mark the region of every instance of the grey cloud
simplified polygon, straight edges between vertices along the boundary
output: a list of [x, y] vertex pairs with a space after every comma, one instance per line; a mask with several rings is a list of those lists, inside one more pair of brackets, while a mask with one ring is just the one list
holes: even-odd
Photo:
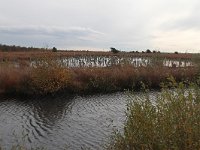
[[186, 17], [185, 18], [179, 19], [172, 21], [168, 21], [161, 25], [161, 29], [168, 30], [189, 30], [191, 29], [196, 30], [200, 30], [200, 16], [196, 15], [192, 16]]
[[170, 19], [166, 20], [161, 26], [162, 26], [161, 29], [170, 30], [192, 30], [190, 29], [196, 30], [200, 30], [200, 14], [199, 16], [200, 12], [199, 8], [200, 6], [200, 2], [198, 1], [193, 1], [193, 7], [188, 10], [190, 11], [186, 10], [184, 12], [184, 8], [182, 12], [184, 14], [186, 11], [187, 13], [185, 15], [181, 16], [178, 18], [173, 18], [176, 14], [175, 12], [174, 16], [172, 15]]
[[200, 30], [200, 16], [198, 15], [200, 12], [199, 10], [199, 12], [195, 12], [195, 14], [188, 17], [184, 19], [182, 19], [176, 22], [175, 23], [172, 27], [176, 29], [183, 29], [183, 30], [187, 29], [191, 29]]
[[78, 45], [83, 46], [94, 45], [99, 42], [97, 41], [102, 39], [102, 38], [105, 34], [101, 32], [94, 30], [90, 28], [78, 27], [68, 27], [70, 28], [56, 27], [36, 26], [31, 26], [21, 27], [15, 26], [17, 27], [11, 27], [1, 26], [0, 29], [0, 39], [1, 43], [2, 41], [9, 44], [23, 44], [26, 46], [39, 46], [41, 47], [45, 45], [45, 44], [50, 46], [55, 45], [59, 47], [66, 48], [68, 47], [66, 46], [70, 46], [70, 47]]
[[56, 27], [49, 27], [35, 26], [21, 27], [15, 26], [17, 27], [9, 27], [1, 26], [0, 28], [0, 32], [1, 34], [12, 35], [39, 35], [57, 37], [66, 37], [70, 36], [77, 37], [81, 36], [98, 35], [102, 35], [105, 34], [100, 32], [89, 28], [77, 27], [66, 28]]

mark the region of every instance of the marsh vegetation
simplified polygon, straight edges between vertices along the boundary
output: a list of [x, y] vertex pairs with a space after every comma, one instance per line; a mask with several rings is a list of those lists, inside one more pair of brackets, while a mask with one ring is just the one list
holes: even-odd
[[154, 53], [134, 53], [120, 52], [116, 54], [109, 52], [99, 52], [77, 51], [71, 51], [65, 52], [59, 51], [55, 52], [45, 51], [11, 52], [0, 52], [0, 93], [35, 94], [53, 94], [57, 92], [72, 93], [97, 93], [101, 92], [104, 93], [128, 90], [141, 90], [141, 83], [146, 84], [151, 89], [156, 89], [160, 88], [160, 83], [166, 81], [166, 77], [173, 76], [178, 81], [194, 81], [198, 75], [199, 71], [199, 67], [197, 61], [199, 57], [197, 54], [176, 54]]
[[150, 150], [157, 149], [182, 149], [186, 150], [191, 149], [200, 149], [200, 116], [199, 118], [200, 112], [200, 89], [198, 85], [192, 84], [186, 87], [183, 83], [176, 83], [174, 78], [169, 86], [173, 89], [163, 88], [161, 93], [157, 97], [154, 101], [150, 101], [148, 93], [145, 98], [137, 97], [133, 97], [129, 103], [126, 114], [127, 118], [126, 122], [122, 133], [117, 131], [113, 137], [112, 142], [108, 147], [108, 149], [123, 150], [127, 150], [146, 149]]
[[[85, 145], [91, 149], [102, 148], [100, 144], [103, 138], [111, 136], [113, 125], [119, 127], [119, 131], [115, 131], [110, 141], [106, 139], [108, 143], [107, 149], [197, 149], [200, 147], [199, 139], [200, 131], [199, 106], [200, 98], [199, 92], [200, 54], [184, 54], [150, 53], [104, 52], [74, 51], [57, 51], [39, 50], [35, 51], [8, 51], [0, 52], [0, 92], [1, 100], [0, 105], [2, 114], [0, 126], [5, 126], [6, 121], [15, 120], [15, 122], [8, 124], [8, 128], [3, 128], [6, 133], [13, 129], [18, 125], [17, 131], [21, 132], [22, 127], [27, 132], [26, 143], [28, 149], [38, 147], [32, 142], [35, 141], [41, 148], [46, 146], [41, 144], [40, 140], [51, 147], [62, 149], [64, 144], [71, 144], [74, 149], [80, 148]], [[7, 135], [2, 138], [8, 138], [10, 142], [6, 148], [12, 148], [13, 138]], [[59, 139], [59, 145], [53, 145], [56, 143], [49, 142], [49, 135], [52, 135], [53, 142]], [[114, 95], [94, 95], [90, 97], [90, 94], [107, 93], [114, 93]], [[84, 97], [67, 98], [72, 94], [82, 95]], [[26, 145], [23, 147], [17, 142], [18, 149], [26, 149]], [[123, 114], [127, 100], [128, 99], [127, 109], [126, 114]], [[16, 94], [21, 95], [15, 100], [14, 98]], [[70, 141], [67, 137], [76, 136]], [[152, 100], [152, 90], [156, 90], [153, 95], [154, 95]], [[78, 144], [78, 147], [73, 147], [73, 143]], [[116, 92], [123, 91], [122, 96]], [[28, 99], [23, 99], [22, 95], [26, 97]], [[77, 136], [74, 132], [79, 131]], [[10, 96], [5, 99], [6, 94]], [[84, 95], [89, 95], [85, 99]], [[34, 95], [35, 99], [30, 97]], [[1, 134], [5, 132], [0, 130]], [[12, 118], [13, 116], [19, 119]]]

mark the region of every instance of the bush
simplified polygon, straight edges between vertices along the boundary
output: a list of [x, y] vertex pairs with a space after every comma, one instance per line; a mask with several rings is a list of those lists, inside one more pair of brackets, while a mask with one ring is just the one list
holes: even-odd
[[200, 96], [200, 89], [195, 85], [185, 88], [181, 82], [180, 84], [175, 84], [178, 88], [171, 90], [167, 89], [163, 89], [161, 93], [154, 102], [150, 100], [148, 94], [144, 101], [138, 98], [134, 98], [128, 105], [127, 114], [127, 120], [124, 127], [123, 133], [117, 132], [116, 133], [111, 144], [110, 144], [108, 149], [124, 150], [147, 149], [151, 150], [152, 149], [199, 149], [200, 147]]
[[55, 47], [53, 47], [52, 52], [57, 52], [57, 48]]
[[151, 53], [151, 50], [147, 49], [146, 52], [147, 53]]
[[176, 52], [175, 50], [174, 54], [178, 54], [177, 50]]
[[110, 50], [111, 48], [111, 52], [115, 53], [119, 53], [120, 51], [115, 48], [111, 47]]
[[55, 60], [51, 60], [47, 58], [39, 61], [36, 63], [36, 67], [31, 70], [31, 76], [30, 87], [32, 87], [33, 92], [43, 94], [54, 93], [68, 87], [69, 81], [71, 79], [71, 75], [70, 72], [59, 63]]

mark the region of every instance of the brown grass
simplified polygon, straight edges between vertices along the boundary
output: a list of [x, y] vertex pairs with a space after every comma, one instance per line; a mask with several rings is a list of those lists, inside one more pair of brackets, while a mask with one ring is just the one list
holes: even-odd
[[[79, 85], [80, 89], [79, 90], [92, 92], [95, 91], [100, 92], [98, 91], [105, 92], [121, 90], [120, 91], [127, 89], [131, 89], [140, 90], [141, 87], [143, 83], [149, 87], [150, 88], [160, 88], [160, 83], [166, 81], [167, 77], [172, 76], [178, 81], [189, 80], [193, 80], [196, 74], [196, 70], [193, 68], [180, 68], [154, 67], [150, 67], [146, 68], [146, 67], [135, 68], [131, 66], [124, 66], [122, 67], [118, 66], [114, 66], [116, 67], [100, 68], [95, 68], [79, 69], [81, 68], [76, 69], [72, 69], [74, 76], [72, 84], [73, 86]], [[71, 89], [77, 89], [78, 87], [74, 88]]]
[[117, 66], [101, 68], [75, 68], [67, 69], [61, 66], [51, 63], [51, 65], [45, 66], [44, 64], [35, 68], [25, 68], [21, 69], [12, 67], [1, 67], [0, 72], [0, 92], [13, 92], [31, 94], [45, 94], [54, 93], [60, 91], [67, 93], [89, 93], [110, 92], [128, 90], [134, 89], [135, 90], [141, 90], [143, 83], [150, 88], [160, 88], [160, 83], [166, 81], [167, 77], [172, 76], [178, 81], [184, 81], [186, 80], [191, 81], [195, 79], [197, 72], [195, 68], [172, 68], [156, 66], [152, 67], [140, 67], [136, 68], [132, 66]]
[[8, 60], [12, 61], [15, 60], [19, 60], [23, 59], [24, 60], [31, 60], [45, 57], [46, 56], [53, 58], [58, 57], [58, 58], [63, 57], [70, 57], [89, 56], [110, 56], [129, 57], [153, 57], [154, 58], [158, 57], [164, 59], [164, 58], [171, 59], [190, 59], [194, 56], [192, 54], [188, 54], [180, 53], [182, 54], [164, 53], [134, 53], [122, 52], [115, 54], [114, 54], [110, 52], [91, 51], [59, 51], [55, 53], [56, 52], [46, 51], [40, 51], [32, 52], [34, 51], [22, 52], [1, 52], [0, 50], [0, 61], [5, 60], [9, 61]]
[[11, 67], [5, 66], [1, 66], [0, 69], [0, 93], [11, 92], [18, 92], [22, 91], [26, 92], [26, 88], [25, 90], [26, 85], [24, 84], [28, 84], [27, 82], [30, 74], [29, 73], [29, 68], [24, 68], [19, 70], [19, 69]]
[[[98, 68], [94, 67], [84, 68], [66, 68], [55, 59], [51, 59], [55, 57], [74, 56], [105, 55], [109, 56], [116, 55], [109, 52], [91, 52], [83, 51], [75, 52], [69, 51], [71, 52], [58, 52], [54, 53], [50, 52], [0, 52], [0, 61], [2, 58], [2, 62], [0, 62], [0, 93], [9, 92], [23, 93], [34, 94], [32, 93], [43, 94], [54, 93], [59, 91], [63, 91], [67, 93], [73, 92], [74, 93], [82, 93], [105, 92], [110, 92], [127, 90], [129, 89], [140, 90], [143, 84], [147, 85], [150, 88], [160, 88], [160, 83], [165, 82], [167, 77], [172, 76], [178, 81], [182, 81], [187, 80], [191, 81], [196, 79], [199, 69], [198, 65], [193, 67], [185, 67], [181, 68], [177, 67], [166, 67], [162, 66], [162, 56], [168, 55], [172, 58], [175, 56], [183, 59], [190, 58], [190, 55], [184, 54], [158, 54], [160, 53], [152, 54], [122, 53], [116, 54], [121, 57], [124, 57], [132, 55], [136, 56], [143, 55], [143, 57], [148, 55], [156, 58], [157, 60], [153, 59], [156, 63], [147, 67], [134, 67], [130, 65], [115, 65], [110, 67]], [[30, 67], [26, 59], [31, 59], [35, 57], [36, 63], [36, 67]], [[19, 59], [19, 68], [15, 67], [11, 61], [11, 59]]]

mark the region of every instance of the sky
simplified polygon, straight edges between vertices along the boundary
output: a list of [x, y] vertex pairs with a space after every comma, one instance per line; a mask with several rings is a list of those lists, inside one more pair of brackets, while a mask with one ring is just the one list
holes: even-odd
[[185, 53], [186, 52], [195, 52], [200, 53], [200, 0], [0, 0], [0, 43], [2, 44], [51, 48], [55, 46], [59, 49], [71, 49], [98, 50], [109, 50], [110, 46], [120, 50], [129, 51], [136, 50], [140, 51], [148, 49], [153, 50], [158, 50], [162, 52], [172, 52], [176, 51]]

